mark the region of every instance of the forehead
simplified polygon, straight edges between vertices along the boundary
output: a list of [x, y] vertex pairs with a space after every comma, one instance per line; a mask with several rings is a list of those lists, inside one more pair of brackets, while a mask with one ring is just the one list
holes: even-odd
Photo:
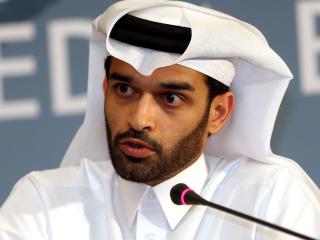
[[177, 64], [169, 66], [159, 68], [153, 71], [151, 75], [147, 76], [140, 73], [133, 67], [129, 64], [121, 60], [114, 57], [111, 57], [109, 72], [109, 76], [115, 73], [120, 74], [124, 76], [132, 78], [134, 82], [135, 81], [143, 82], [144, 80], [155, 83], [157, 82], [160, 83], [168, 81], [181, 82], [187, 82], [192, 85], [196, 87], [197, 86], [206, 86], [205, 81], [207, 77], [203, 74], [197, 71], [187, 67]]

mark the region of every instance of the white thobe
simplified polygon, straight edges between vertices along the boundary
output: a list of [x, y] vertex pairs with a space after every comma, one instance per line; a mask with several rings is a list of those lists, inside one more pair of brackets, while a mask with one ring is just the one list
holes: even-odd
[[154, 187], [130, 182], [121, 179], [115, 172], [110, 161], [98, 162], [83, 160], [81, 165], [76, 167], [68, 167], [39, 172], [32, 172], [18, 182], [0, 211], [0, 240], [45, 240], [65, 240], [75, 239], [79, 240], [134, 239], [228, 239], [246, 240], [255, 239], [296, 239], [284, 234], [213, 209], [201, 206], [176, 206], [171, 203], [169, 197], [170, 187], [179, 182], [184, 182], [207, 199], [214, 202], [228, 207], [283, 226], [308, 235], [320, 239], [320, 202], [307, 184], [286, 169], [276, 165], [264, 164], [244, 158], [233, 160], [221, 158], [201, 158], [195, 163], [174, 177]]

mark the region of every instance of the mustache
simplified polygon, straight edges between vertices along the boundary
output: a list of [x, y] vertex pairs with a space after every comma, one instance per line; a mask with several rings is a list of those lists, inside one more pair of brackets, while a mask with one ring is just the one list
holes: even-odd
[[162, 152], [162, 146], [155, 140], [150, 137], [149, 136], [146, 132], [142, 131], [137, 131], [130, 129], [130, 130], [116, 134], [114, 142], [117, 146], [119, 144], [121, 140], [128, 138], [133, 138], [138, 139], [143, 142], [157, 152], [160, 153]]

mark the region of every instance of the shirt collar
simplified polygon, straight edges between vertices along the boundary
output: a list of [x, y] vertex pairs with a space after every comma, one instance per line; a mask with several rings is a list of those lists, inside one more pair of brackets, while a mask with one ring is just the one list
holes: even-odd
[[174, 204], [171, 200], [170, 195], [170, 191], [173, 186], [178, 183], [185, 183], [192, 189], [196, 192], [200, 193], [204, 185], [208, 175], [208, 171], [206, 163], [203, 153], [198, 160], [190, 166], [175, 176], [153, 187], [148, 185], [125, 180], [120, 177], [119, 183], [120, 199], [126, 215], [127, 216], [129, 225], [131, 226], [133, 222], [140, 203], [144, 196], [148, 191], [153, 190], [159, 202], [171, 228], [174, 229], [184, 216], [191, 207], [192, 206], [179, 206]]

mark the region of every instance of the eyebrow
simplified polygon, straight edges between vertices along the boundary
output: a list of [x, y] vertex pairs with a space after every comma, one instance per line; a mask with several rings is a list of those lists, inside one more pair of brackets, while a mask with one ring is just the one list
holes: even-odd
[[[186, 82], [177, 82], [171, 81], [173, 82], [162, 83], [159, 85], [163, 88], [169, 90], [186, 90], [193, 91], [195, 90], [193, 86]], [[123, 75], [119, 73], [115, 72], [111, 74], [109, 79], [112, 80], [116, 80], [129, 83], [131, 83], [135, 80], [132, 77]]]
[[192, 87], [189, 83], [183, 82], [170, 82], [166, 83], [162, 83], [160, 84], [162, 88], [173, 90], [186, 90], [193, 91], [195, 90], [193, 86]]
[[111, 74], [109, 80], [117, 80], [125, 82], [130, 83], [133, 81], [133, 78], [128, 76], [122, 75], [116, 72], [115, 72]]

